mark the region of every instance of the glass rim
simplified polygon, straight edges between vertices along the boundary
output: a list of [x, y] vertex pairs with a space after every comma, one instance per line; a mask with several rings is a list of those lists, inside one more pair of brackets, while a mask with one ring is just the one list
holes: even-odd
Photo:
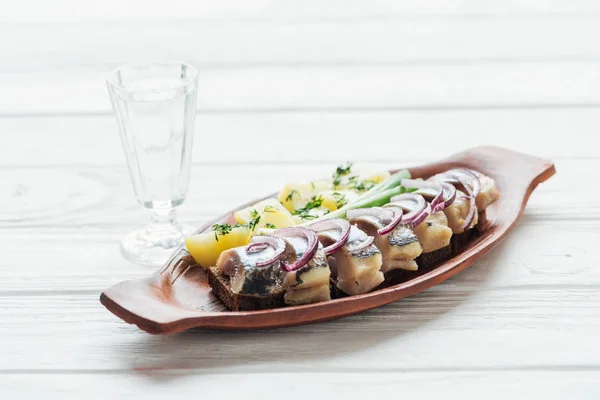
[[128, 89], [119, 84], [114, 81], [114, 78], [118, 72], [128, 68], [139, 68], [155, 66], [184, 66], [191, 72], [189, 76], [177, 86], [175, 88], [182, 88], [187, 86], [194, 82], [198, 76], [198, 69], [186, 62], [180, 61], [153, 61], [145, 63], [128, 63], [119, 65], [110, 72], [109, 77], [106, 78], [106, 83], [118, 91], [128, 93], [156, 93], [173, 90], [174, 88], [159, 88], [155, 89], [151, 88], [143, 89]]

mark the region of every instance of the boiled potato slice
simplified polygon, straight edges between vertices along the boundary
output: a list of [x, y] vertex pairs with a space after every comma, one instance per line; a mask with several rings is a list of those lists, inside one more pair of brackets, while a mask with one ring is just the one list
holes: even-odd
[[312, 197], [317, 195], [323, 191], [331, 188], [331, 183], [326, 180], [318, 180], [310, 182], [287, 183], [278, 195], [277, 200], [283, 204], [288, 211], [292, 213], [298, 209], [304, 207], [306, 204]]
[[359, 195], [356, 191], [350, 190], [327, 190], [320, 193], [322, 200], [323, 198], [322, 206], [331, 211], [337, 210], [347, 203], [352, 201], [356, 199]]
[[235, 212], [234, 215], [235, 220], [240, 224], [248, 224], [258, 216], [260, 216], [259, 221], [254, 228], [253, 233], [264, 227], [272, 229], [277, 229], [296, 225], [290, 212], [275, 198], [270, 198], [257, 203], [240, 211]]
[[232, 227], [229, 232], [223, 235], [217, 232], [210, 231], [190, 236], [186, 238], [186, 247], [196, 262], [206, 268], [214, 266], [221, 252], [231, 248], [243, 246], [247, 243], [251, 233], [249, 228], [244, 226]]

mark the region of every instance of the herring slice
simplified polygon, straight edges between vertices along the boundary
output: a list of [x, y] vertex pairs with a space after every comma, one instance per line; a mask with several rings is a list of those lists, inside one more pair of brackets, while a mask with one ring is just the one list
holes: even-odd
[[412, 230], [418, 238], [424, 253], [429, 253], [440, 249], [449, 246], [452, 235], [452, 230], [448, 225], [448, 221], [446, 216], [443, 211], [439, 211], [430, 215], [419, 225]]
[[297, 305], [314, 303], [318, 302], [331, 300], [329, 281], [325, 284], [323, 284], [316, 286], [314, 286], [303, 289], [287, 291], [284, 296], [284, 300], [285, 304], [292, 305]]
[[377, 218], [369, 216], [362, 216], [351, 220], [351, 223], [355, 223], [357, 227], [375, 238], [374, 243], [381, 253], [382, 257], [382, 263], [381, 272], [386, 273], [394, 269], [398, 269], [417, 270], [417, 264], [413, 261], [423, 252], [418, 238], [408, 226], [399, 224], [389, 233], [382, 235], [377, 232], [386, 225]]
[[[380, 271], [382, 263], [381, 253], [375, 245], [370, 245], [359, 251], [352, 252], [350, 249], [365, 241], [368, 237], [365, 233], [355, 226], [351, 226], [350, 235], [347, 243], [327, 258], [332, 271], [332, 275], [336, 280], [336, 286], [347, 294], [361, 294], [369, 292], [382, 283], [384, 279], [383, 273]], [[335, 242], [339, 239], [339, 231], [331, 230], [333, 231], [324, 231], [319, 233], [319, 240], [324, 246], [328, 246]]]
[[[287, 272], [283, 271], [283, 288], [286, 292], [284, 298], [285, 304], [307, 304], [331, 299], [330, 295], [329, 286], [331, 272], [321, 243], [319, 243], [317, 250], [313, 258], [305, 265], [295, 271]], [[297, 257], [301, 257], [306, 252], [307, 242], [303, 238], [297, 237], [286, 237], [285, 239], [295, 251]], [[327, 295], [325, 295], [322, 287], [327, 287]]]
[[[448, 222], [448, 226], [452, 229], [453, 234], [459, 234], [465, 231], [463, 227], [468, 216], [470, 207], [469, 204], [469, 200], [463, 192], [457, 190], [457, 195], [454, 202], [443, 210]], [[473, 220], [469, 229], [473, 228], [478, 222], [478, 213], [475, 213]]]

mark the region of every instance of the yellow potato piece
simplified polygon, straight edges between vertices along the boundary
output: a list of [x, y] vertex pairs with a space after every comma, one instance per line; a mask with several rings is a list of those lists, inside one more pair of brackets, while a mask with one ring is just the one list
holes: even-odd
[[247, 243], [251, 233], [249, 227], [234, 227], [229, 233], [222, 235], [212, 231], [213, 230], [199, 234], [193, 235], [186, 238], [186, 247], [196, 262], [206, 268], [214, 266], [221, 252], [231, 248], [243, 246]]
[[320, 193], [323, 200], [322, 206], [331, 211], [337, 210], [347, 203], [353, 201], [359, 196], [356, 191], [350, 190], [327, 190]]
[[258, 215], [260, 219], [253, 232], [259, 231], [259, 228], [270, 226], [272, 229], [273, 225], [277, 229], [296, 225], [290, 212], [275, 198], [270, 198], [257, 203], [240, 211], [235, 212], [234, 215], [235, 220], [240, 224], [247, 224], [253, 220]]
[[331, 188], [331, 183], [326, 180], [315, 180], [317, 181], [307, 182], [287, 183], [279, 193], [277, 199], [280, 203], [284, 205], [287, 210], [292, 213], [298, 209], [304, 207], [311, 198], [318, 195], [322, 192]]

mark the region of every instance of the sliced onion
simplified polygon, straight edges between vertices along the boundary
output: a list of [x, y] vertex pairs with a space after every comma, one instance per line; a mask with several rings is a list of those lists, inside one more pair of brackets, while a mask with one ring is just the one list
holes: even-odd
[[438, 204], [434, 207], [432, 203], [432, 211], [433, 213], [444, 210], [451, 205], [455, 201], [457, 193], [455, 186], [447, 182], [441, 182], [440, 184], [443, 190], [443, 200]]
[[351, 247], [348, 248], [348, 251], [352, 252], [352, 253], [360, 251], [366, 248], [371, 245], [374, 241], [374, 237], [372, 236], [367, 236], [367, 237], [364, 241], [359, 244], [355, 246]]
[[408, 214], [404, 215], [402, 219], [402, 222], [407, 224], [412, 223], [415, 227], [414, 222], [423, 212], [427, 208], [428, 204], [423, 196], [412, 193], [405, 193], [392, 197], [390, 204], [385, 206], [394, 207], [399, 207], [408, 212]]
[[253, 253], [263, 251], [267, 248], [271, 246], [270, 245], [266, 243], [253, 243], [249, 245], [248, 245], [245, 250], [248, 253]]
[[393, 218], [389, 223], [389, 224], [378, 230], [378, 234], [383, 235], [385, 235], [393, 231], [400, 222], [403, 221], [403, 213], [404, 215], [402, 208], [398, 207], [393, 207], [389, 208], [394, 214]]
[[418, 215], [412, 223], [412, 226], [415, 227], [419, 226], [422, 223], [431, 215], [433, 210], [432, 209], [430, 204], [427, 204], [425, 209], [422, 213]]
[[347, 243], [350, 233], [350, 223], [344, 219], [336, 218], [334, 219], [328, 219], [316, 222], [308, 225], [309, 228], [317, 232], [320, 232], [330, 230], [340, 230], [340, 236], [338, 240], [333, 244], [329, 246], [324, 248], [325, 255], [330, 255]]
[[304, 237], [307, 241], [307, 248], [303, 255], [293, 263], [289, 265], [283, 262], [281, 264], [282, 269], [287, 272], [292, 272], [297, 270], [305, 265], [316, 256], [315, 255], [318, 248], [318, 239], [317, 235], [314, 231], [301, 227], [290, 227], [279, 229], [274, 232], [274, 236], [281, 237]]
[[431, 189], [435, 191], [435, 196], [431, 202], [431, 207], [434, 208], [444, 199], [443, 189], [440, 183], [435, 181], [423, 181], [411, 179], [401, 179], [401, 185], [407, 188], [416, 189]]
[[268, 247], [272, 247], [275, 251], [274, 255], [269, 258], [265, 260], [259, 261], [256, 264], [257, 267], [262, 267], [270, 265], [277, 261], [281, 256], [285, 250], [285, 242], [281, 239], [275, 237], [269, 236], [255, 236], [251, 238], [251, 242], [245, 249], [246, 252], [251, 252], [262, 251]]
[[394, 213], [390, 210], [378, 207], [371, 207], [373, 208], [368, 208], [354, 209], [346, 211], [346, 217], [349, 219], [353, 219], [365, 216], [369, 216], [377, 218], [384, 223], [390, 221], [394, 218]]
[[453, 183], [458, 182], [468, 191], [475, 197], [479, 194], [480, 190], [480, 182], [478, 176], [472, 171], [465, 168], [458, 168], [449, 170], [441, 174], [435, 176], [433, 179], [438, 181], [443, 180]]
[[481, 188], [479, 177], [472, 170], [465, 168], [457, 168], [459, 169], [452, 170], [450, 171], [454, 171], [457, 173], [465, 175], [469, 179], [472, 184], [472, 188], [471, 186], [472, 192], [474, 197], [477, 197], [479, 195]]
[[475, 216], [476, 206], [475, 202], [475, 198], [476, 197], [472, 196], [469, 199], [470, 204], [469, 205], [469, 212], [466, 219], [465, 220], [462, 227], [463, 230], [466, 230], [470, 228]]
[[456, 168], [436, 176], [434, 179], [443, 181], [447, 183], [460, 183], [464, 188], [467, 193], [467, 197], [469, 198], [469, 212], [461, 229], [465, 230], [470, 228], [475, 216], [475, 212], [477, 211], [475, 200], [481, 189], [479, 178], [473, 171], [465, 168]]
[[469, 211], [467, 217], [464, 222], [462, 228], [464, 230], [466, 230], [470, 228], [475, 216], [475, 213], [477, 209], [476, 206], [476, 201], [475, 203], [476, 196], [470, 187], [465, 187], [465, 190], [467, 190], [467, 196], [469, 200]]

